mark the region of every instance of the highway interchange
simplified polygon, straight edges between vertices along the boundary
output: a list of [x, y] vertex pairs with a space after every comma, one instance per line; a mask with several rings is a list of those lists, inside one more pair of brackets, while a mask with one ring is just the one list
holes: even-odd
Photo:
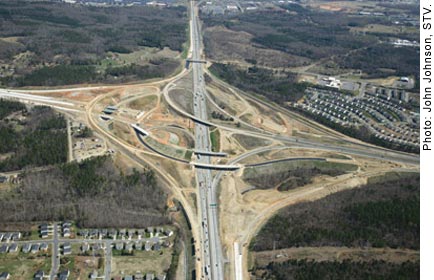
[[[340, 145], [324, 143], [312, 140], [275, 134], [259, 129], [248, 130], [229, 127], [213, 123], [207, 119], [207, 101], [209, 97], [206, 92], [204, 73], [206, 71], [202, 51], [202, 43], [199, 18], [196, 2], [191, 2], [190, 15], [190, 58], [191, 70], [185, 70], [175, 76], [152, 84], [165, 84], [163, 94], [169, 106], [179, 113], [196, 121], [194, 128], [195, 150], [205, 154], [196, 153], [194, 161], [200, 165], [212, 165], [211, 155], [212, 155], [209, 129], [210, 125], [226, 130], [257, 137], [276, 140], [289, 146], [275, 147], [271, 149], [299, 148], [340, 152], [358, 156], [404, 163], [415, 165], [419, 165], [419, 156], [392, 151], [350, 139], [344, 138], [332, 133], [328, 133], [330, 139], [338, 139], [344, 144]], [[78, 105], [72, 102], [31, 94], [39, 91], [28, 91], [0, 90], [0, 97], [13, 98], [41, 105], [46, 105], [66, 112], [85, 113], [89, 125], [116, 147], [118, 151], [140, 164], [149, 166], [154, 169], [167, 184], [173, 194], [183, 205], [192, 224], [192, 233], [197, 242], [196, 246], [200, 254], [197, 258], [196, 268], [198, 279], [227, 279], [227, 273], [224, 268], [227, 256], [222, 250], [219, 226], [217, 188], [224, 171], [218, 171], [213, 178], [211, 169], [194, 167], [198, 193], [198, 212], [196, 213], [180, 190], [174, 186], [178, 184], [171, 176], [166, 174], [153, 162], [143, 157], [143, 152], [119, 139], [102, 128], [95, 120], [94, 106], [106, 96], [101, 94], [85, 106]], [[193, 106], [194, 114], [192, 115], [179, 108], [170, 98], [168, 93], [172, 87], [190, 71], [193, 72]], [[228, 164], [235, 164], [239, 161], [256, 153], [271, 150], [267, 147], [254, 150], [241, 155], [231, 160]], [[236, 271], [235, 279], [245, 279], [242, 274], [246, 267], [240, 268], [241, 262], [236, 260], [237, 264], [230, 264], [231, 269]], [[255, 101], [286, 114], [286, 110], [256, 99]], [[57, 271], [58, 261], [53, 257], [51, 280]], [[106, 280], [110, 272], [110, 266], [106, 263]], [[58, 245], [53, 247], [53, 255], [58, 255]], [[231, 88], [228, 84], [218, 81], [226, 87]], [[108, 87], [92, 87], [96, 89], [104, 89]], [[244, 98], [255, 98], [251, 96], [243, 95]], [[325, 128], [326, 133], [331, 131]], [[53, 242], [56, 243], [56, 235]], [[235, 248], [235, 253], [239, 250]], [[81, 88], [85, 90], [90, 88]]]

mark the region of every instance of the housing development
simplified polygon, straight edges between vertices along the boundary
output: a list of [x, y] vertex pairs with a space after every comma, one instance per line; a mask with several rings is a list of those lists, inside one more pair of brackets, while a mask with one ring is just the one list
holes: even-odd
[[284, 1], [46, 1], [8, 0], [0, 3], [0, 148], [0, 279], [235, 279], [419, 279], [420, 230], [419, 101], [419, 5], [417, 1], [338, 1], [316, 0]]

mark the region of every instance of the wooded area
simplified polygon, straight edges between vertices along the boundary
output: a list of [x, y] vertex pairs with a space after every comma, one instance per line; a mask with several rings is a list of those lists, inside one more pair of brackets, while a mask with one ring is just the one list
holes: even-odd
[[332, 60], [334, 61], [344, 68], [355, 69], [360, 69], [365, 73], [364, 78], [378, 78], [387, 77], [391, 75], [402, 76], [415, 76], [418, 81], [419, 77], [419, 67], [420, 65], [418, 48], [410, 47], [394, 47], [389, 44], [384, 43], [353, 52], [351, 55], [346, 55], [338, 56]]
[[[419, 49], [414, 47], [394, 47], [389, 41], [396, 38], [419, 41], [419, 34], [415, 27], [414, 32], [402, 32], [398, 34], [383, 32], [354, 32], [354, 27], [361, 28], [370, 25], [395, 26], [396, 24], [392, 17], [384, 16], [376, 17], [306, 8], [298, 4], [279, 4], [280, 9], [272, 9], [263, 11], [249, 12], [216, 17], [203, 15], [206, 30], [204, 40], [207, 55], [212, 59], [218, 51], [220, 60], [233, 61], [235, 63], [246, 62], [274, 68], [281, 67], [300, 67], [300, 60], [305, 65], [317, 62], [321, 59], [329, 59], [329, 64], [336, 68], [347, 69], [361, 69], [369, 79], [394, 75], [401, 76], [419, 76]], [[230, 48], [234, 47], [242, 48], [247, 44], [255, 50], [256, 55], [270, 55], [260, 49], [269, 49], [292, 55], [293, 59], [288, 59], [286, 65], [281, 65], [280, 61], [273, 62], [276, 65], [262, 65], [260, 61], [271, 61], [260, 57], [253, 59], [246, 54]], [[244, 42], [233, 38], [226, 39], [234, 44], [226, 44], [227, 49], [222, 51], [211, 41], [212, 35], [222, 31], [213, 27], [221, 27], [245, 37]], [[406, 5], [402, 13], [419, 15], [413, 11], [418, 9], [417, 5]], [[230, 55], [235, 51], [247, 57], [234, 58]], [[387, 13], [392, 14], [400, 13], [395, 10]], [[394, 5], [395, 9], [400, 8]], [[246, 32], [250, 36], [245, 36]], [[222, 57], [221, 53], [226, 53]]]
[[8, 192], [2, 193], [0, 197], [0, 223], [35, 221], [42, 221], [75, 220], [79, 226], [88, 227], [136, 227], [140, 228], [165, 224], [169, 222], [165, 213], [167, 196], [157, 182], [152, 171], [148, 170], [135, 172], [131, 175], [124, 175], [116, 168], [111, 158], [107, 156], [103, 156], [86, 160], [81, 163], [74, 162], [60, 165], [53, 169], [41, 172], [25, 174], [21, 185]]
[[0, 100], [0, 117], [0, 153], [6, 153], [10, 154], [0, 161], [0, 171], [6, 171], [19, 170], [26, 167], [32, 167], [49, 165], [66, 162], [67, 157], [67, 145], [66, 122], [65, 118], [61, 114], [54, 112], [50, 107], [37, 106], [33, 107], [29, 110], [21, 103], [12, 101]]
[[273, 71], [268, 69], [257, 67], [251, 67], [247, 69], [243, 69], [234, 65], [229, 64], [213, 63], [209, 70], [216, 76], [228, 83], [242, 90], [256, 93], [265, 96], [275, 102], [282, 104], [287, 101], [298, 101], [305, 93], [305, 91], [309, 84], [296, 82], [296, 74], [289, 72], [276, 73]]
[[360, 188], [340, 192], [316, 201], [297, 204], [283, 209], [266, 223], [250, 245], [251, 249], [257, 251], [276, 249], [297, 246], [342, 246], [408, 248], [419, 249], [420, 220], [419, 207], [419, 174], [401, 174], [398, 178], [378, 180]]
[[0, 79], [3, 84], [10, 86], [25, 86], [36, 85], [49, 86], [90, 82], [106, 82], [113, 83], [159, 77], [172, 73], [180, 64], [173, 58], [154, 61], [150, 61], [144, 65], [135, 65], [127, 61], [111, 61], [109, 53], [122, 54], [131, 53], [147, 47], [162, 49], [166, 47], [182, 53], [186, 39], [187, 19], [187, 9], [182, 6], [159, 8], [145, 6], [125, 7], [95, 7], [52, 2], [35, 2], [16, 0], [9, 0], [0, 2], [0, 70], [4, 77]]

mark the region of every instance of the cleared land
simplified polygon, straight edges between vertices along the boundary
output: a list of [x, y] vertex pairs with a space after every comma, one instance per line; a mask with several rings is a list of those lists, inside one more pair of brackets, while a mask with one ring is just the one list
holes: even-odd
[[247, 183], [251, 184], [254, 188], [263, 189], [277, 188], [280, 191], [286, 191], [312, 183], [314, 177], [322, 175], [335, 176], [341, 175], [351, 171], [357, 170], [357, 165], [334, 162], [330, 162], [323, 160], [291, 160], [265, 165], [266, 166], [250, 167], [245, 169], [243, 178]]
[[253, 137], [248, 135], [234, 134], [231, 136], [244, 148], [248, 150], [256, 148], [261, 147], [267, 146], [271, 144], [271, 141], [260, 138]]
[[156, 106], [158, 98], [157, 96], [153, 95], [149, 96], [147, 96], [142, 98], [136, 99], [135, 100], [128, 103], [128, 107], [132, 109], [143, 111], [148, 111], [152, 109]]
[[112, 275], [117, 276], [125, 275], [130, 274], [134, 274], [138, 271], [145, 273], [153, 273], [157, 275], [165, 274], [169, 268], [171, 262], [173, 249], [171, 248], [163, 248], [160, 252], [152, 251], [147, 252], [143, 251], [134, 251], [134, 254], [131, 256], [126, 255], [122, 256], [114, 256], [112, 259]]
[[420, 254], [419, 251], [407, 249], [376, 248], [350, 247], [341, 247], [323, 246], [321, 247], [295, 247], [283, 249], [266, 251], [254, 252], [252, 253], [255, 260], [255, 264], [260, 267], [265, 267], [271, 262], [284, 262], [288, 260], [295, 260], [299, 259], [308, 260], [312, 260], [317, 262], [330, 261], [343, 261], [348, 259], [359, 262], [376, 261], [383, 261], [400, 264], [409, 261], [414, 262], [418, 262], [420, 258]]

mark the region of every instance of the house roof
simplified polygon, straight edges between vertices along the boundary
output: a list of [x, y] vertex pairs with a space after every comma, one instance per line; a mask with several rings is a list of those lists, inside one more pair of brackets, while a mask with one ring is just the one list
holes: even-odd
[[8, 246], [6, 244], [2, 244], [4, 245], [0, 246], [0, 253], [6, 253], [8, 249]]

